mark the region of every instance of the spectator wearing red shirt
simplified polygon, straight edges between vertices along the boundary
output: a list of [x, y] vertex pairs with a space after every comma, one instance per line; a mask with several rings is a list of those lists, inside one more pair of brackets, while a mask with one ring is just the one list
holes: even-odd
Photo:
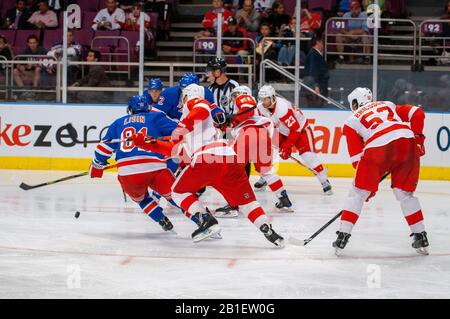
[[214, 8], [214, 9], [206, 13], [202, 22], [203, 27], [206, 27], [206, 25], [211, 25], [211, 21], [214, 28], [217, 28], [217, 23], [218, 13], [222, 11], [222, 20], [224, 24], [228, 19], [228, 18], [233, 16], [233, 13], [229, 10], [223, 8], [223, 1], [221, 0], [213, 0], [212, 4]]
[[319, 14], [312, 12], [309, 11], [308, 3], [302, 1], [301, 6], [301, 24], [300, 28], [302, 34], [308, 37], [311, 37], [317, 34], [317, 30], [320, 29], [322, 21], [321, 17]]

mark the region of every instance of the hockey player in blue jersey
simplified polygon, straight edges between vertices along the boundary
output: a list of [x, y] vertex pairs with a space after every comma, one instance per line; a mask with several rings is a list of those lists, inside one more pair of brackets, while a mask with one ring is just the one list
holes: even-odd
[[159, 110], [159, 107], [163, 107], [163, 103], [164, 99], [161, 96], [162, 91], [164, 86], [162, 82], [159, 78], [153, 78], [149, 80], [148, 86], [146, 91], [144, 91], [143, 95], [146, 99], [149, 105], [150, 106]]
[[[182, 89], [186, 87], [191, 84], [199, 84], [199, 79], [197, 75], [193, 73], [185, 73], [179, 81], [179, 85], [172, 86], [162, 91], [159, 102], [153, 106], [164, 112], [170, 117], [176, 119], [180, 120], [182, 113], [182, 104], [180, 100]], [[214, 102], [214, 98], [212, 92], [208, 89], [204, 87], [204, 98], [209, 102], [213, 104]], [[219, 112], [219, 109], [215, 110]]]
[[[162, 209], [155, 200], [149, 195], [148, 187], [160, 194], [173, 205], [176, 206], [171, 197], [171, 188], [175, 179], [173, 174], [167, 167], [167, 162], [161, 154], [147, 151], [137, 148], [133, 139], [138, 134], [145, 136], [151, 136], [155, 138], [169, 136], [178, 124], [171, 120], [162, 112], [151, 112], [144, 96], [135, 96], [130, 99], [127, 110], [129, 114], [118, 119], [111, 124], [102, 142], [97, 145], [92, 163], [89, 172], [90, 178], [101, 178], [103, 174], [103, 168], [108, 164], [108, 160], [114, 152], [118, 168], [118, 179], [124, 191], [133, 201], [137, 202], [145, 214], [160, 224], [164, 231], [172, 230], [173, 226], [169, 219], [165, 216]], [[117, 143], [106, 143], [110, 140], [125, 140]], [[186, 213], [194, 222], [199, 223], [196, 219]]]

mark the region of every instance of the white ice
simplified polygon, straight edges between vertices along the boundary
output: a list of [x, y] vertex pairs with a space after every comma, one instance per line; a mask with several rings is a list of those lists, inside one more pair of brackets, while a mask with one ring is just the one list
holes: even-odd
[[[0, 298], [9, 298], [279, 298], [450, 298], [450, 183], [442, 181], [420, 181], [417, 194], [422, 203], [430, 244], [430, 256], [419, 256], [411, 247], [410, 232], [387, 182], [383, 182], [377, 196], [367, 204], [342, 257], [337, 257], [331, 247], [338, 225], [337, 221], [304, 248], [287, 244], [283, 250], [273, 247], [250, 222], [241, 216], [237, 219], [221, 219], [223, 240], [207, 240], [195, 245], [189, 237], [195, 225], [173, 209], [166, 210], [178, 234], [164, 233], [158, 225], [140, 213], [137, 205], [129, 200], [126, 204], [114, 173], [108, 173], [102, 180], [91, 180], [87, 177], [27, 191], [19, 189], [20, 182], [39, 183], [72, 174], [72, 172], [61, 172], [0, 170]], [[284, 177], [284, 181], [295, 207], [295, 213], [281, 213], [274, 210], [275, 195], [268, 191], [256, 194], [271, 218], [275, 230], [285, 237], [306, 238], [338, 212], [346, 197], [351, 180], [331, 178], [335, 193], [332, 197], [322, 195], [318, 182], [313, 178]], [[224, 204], [224, 200], [211, 189], [200, 199], [213, 209]], [[74, 215], [78, 209], [82, 215], [76, 220]]]

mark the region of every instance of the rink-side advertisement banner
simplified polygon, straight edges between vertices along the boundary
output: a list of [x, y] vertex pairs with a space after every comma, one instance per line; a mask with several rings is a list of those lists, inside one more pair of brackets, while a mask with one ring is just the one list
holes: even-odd
[[[69, 134], [66, 124], [71, 123], [76, 131], [78, 142], [97, 140], [104, 136], [109, 124], [119, 117], [125, 115], [125, 106], [51, 105], [13, 104], [0, 104], [0, 168], [7, 169], [50, 169], [73, 170], [87, 170], [94, 151], [95, 144], [76, 143]], [[318, 110], [309, 109], [304, 111], [314, 130], [315, 138], [315, 145], [323, 162], [328, 165], [331, 176], [353, 176], [354, 172], [349, 160], [345, 138], [342, 135], [342, 126], [349, 115], [349, 111]], [[425, 125], [426, 145], [426, 154], [422, 159], [421, 178], [450, 180], [450, 114], [434, 113], [427, 113]], [[292, 161], [282, 162], [277, 165], [280, 175], [310, 175], [308, 171]]]

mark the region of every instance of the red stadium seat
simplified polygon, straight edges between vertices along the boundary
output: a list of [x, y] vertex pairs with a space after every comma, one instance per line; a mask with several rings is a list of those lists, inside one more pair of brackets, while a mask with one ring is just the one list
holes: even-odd
[[46, 30], [44, 34], [43, 46], [46, 50], [50, 50], [55, 44], [56, 42], [64, 40], [63, 39], [63, 30], [61, 29], [57, 30]]

